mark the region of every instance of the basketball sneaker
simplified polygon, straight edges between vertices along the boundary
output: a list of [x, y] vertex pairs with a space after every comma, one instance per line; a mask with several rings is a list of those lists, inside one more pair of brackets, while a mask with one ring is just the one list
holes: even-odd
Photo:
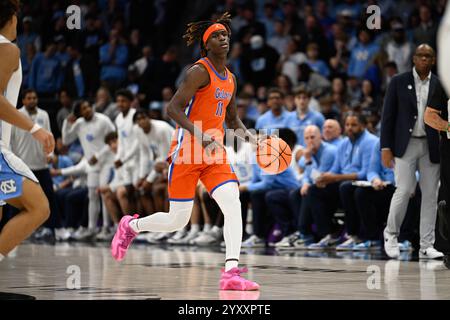
[[328, 234], [328, 235], [321, 239], [319, 242], [310, 244], [307, 248], [311, 250], [321, 250], [330, 248], [334, 248], [339, 241], [339, 238], [333, 238], [331, 234]]
[[443, 253], [438, 251], [434, 248], [432, 247], [430, 247], [426, 249], [420, 249], [419, 252], [419, 259], [440, 259], [444, 257], [444, 255]]
[[215, 225], [212, 229], [206, 232], [202, 232], [199, 236], [192, 240], [191, 244], [192, 243], [195, 245], [203, 246], [214, 245], [220, 244], [220, 243], [223, 238], [223, 229]]
[[167, 243], [172, 244], [178, 244], [182, 238], [183, 238], [186, 236], [187, 232], [185, 228], [181, 228], [183, 229], [178, 230], [174, 235], [167, 239]]
[[109, 228], [107, 227], [102, 227], [101, 231], [96, 235], [97, 240], [101, 241], [105, 241], [106, 242], [111, 241], [114, 235], [114, 233], [110, 232]]
[[308, 248], [308, 246], [314, 243], [314, 236], [310, 235], [306, 235], [301, 233], [298, 239], [295, 240], [293, 244], [294, 249], [299, 250], [304, 250]]
[[111, 246], [111, 254], [115, 260], [120, 261], [125, 257], [127, 251], [133, 240], [137, 235], [137, 233], [133, 231], [129, 224], [131, 220], [137, 219], [140, 216], [136, 214], [132, 216], [129, 215], [125, 216], [120, 220], [119, 225], [112, 241]]
[[235, 267], [226, 272], [222, 268], [222, 273], [219, 285], [220, 290], [227, 290], [246, 291], [250, 291], [259, 290], [260, 286], [255, 282], [246, 279], [241, 276], [241, 273], [245, 273], [249, 270], [246, 268], [239, 268]]
[[265, 247], [266, 245], [265, 240], [255, 235], [251, 235], [248, 239], [243, 242], [241, 246], [243, 248], [250, 248]]
[[387, 255], [391, 258], [398, 258], [400, 255], [400, 250], [397, 238], [397, 236], [391, 234], [385, 229], [383, 233], [384, 233], [384, 248]]
[[444, 257], [444, 265], [445, 265], [447, 269], [450, 269], [450, 255], [448, 254], [447, 253]]
[[365, 241], [355, 245], [353, 248], [353, 250], [358, 251], [366, 251], [380, 249], [381, 247], [381, 242], [378, 240], [368, 240], [366, 241]]
[[275, 246], [276, 249], [284, 249], [293, 248], [293, 244], [299, 237], [301, 232], [297, 231], [293, 233], [286, 236], [282, 238], [282, 240], [276, 243]]
[[337, 251], [350, 251], [354, 249], [355, 245], [357, 245], [360, 241], [357, 236], [352, 236], [348, 235], [347, 238], [343, 243], [339, 244], [336, 248]]

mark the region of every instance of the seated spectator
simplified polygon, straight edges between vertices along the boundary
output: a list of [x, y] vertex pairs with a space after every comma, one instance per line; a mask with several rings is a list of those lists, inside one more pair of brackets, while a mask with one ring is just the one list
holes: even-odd
[[312, 70], [325, 77], [329, 77], [330, 73], [330, 71], [327, 65], [323, 60], [319, 59], [319, 48], [317, 44], [315, 43], [311, 43], [307, 45], [306, 53], [308, 58], [306, 62], [311, 68]]
[[323, 125], [322, 132], [323, 140], [326, 142], [338, 147], [342, 141], [343, 140], [341, 134], [342, 134], [342, 130], [340, 125], [338, 121], [333, 119], [326, 119]]
[[401, 73], [411, 70], [412, 66], [412, 58], [415, 48], [414, 44], [407, 39], [404, 26], [401, 22], [395, 22], [391, 24], [392, 35], [392, 39], [386, 45], [385, 49], [389, 60], [395, 62], [397, 66], [400, 74]]
[[102, 67], [101, 68], [100, 80], [108, 85], [113, 90], [121, 86], [121, 85], [126, 79], [127, 72], [128, 52], [127, 46], [119, 42], [119, 35], [117, 29], [112, 29], [109, 38], [109, 42], [101, 46], [99, 50], [99, 61]]
[[33, 60], [37, 53], [36, 50], [35, 46], [32, 44], [28, 44], [25, 52], [23, 58], [21, 58], [22, 70], [23, 75], [22, 84], [22, 89], [28, 89], [29, 87], [29, 75], [30, 73]]
[[69, 46], [68, 51], [70, 55], [70, 58], [65, 69], [64, 83], [64, 87], [69, 91], [71, 95], [79, 98], [92, 97], [99, 85], [99, 81], [97, 69], [98, 63], [90, 58], [86, 55], [82, 55], [79, 48], [75, 46]]
[[33, 19], [31, 16], [25, 16], [22, 20], [23, 24], [22, 25], [22, 31], [18, 34], [17, 39], [17, 44], [20, 50], [21, 54], [21, 60], [23, 61], [26, 57], [28, 45], [33, 45], [38, 53], [41, 49], [41, 37], [37, 33], [33, 31], [33, 25], [32, 27]]
[[[318, 174], [329, 171], [330, 170], [337, 155], [337, 147], [322, 141], [320, 130], [316, 125], [308, 125], [304, 131], [304, 138], [306, 146], [301, 160], [305, 163], [306, 170], [301, 181], [301, 188], [291, 190], [289, 194], [289, 200], [290, 210], [292, 210], [294, 219], [294, 232], [284, 238], [276, 247], [280, 249], [295, 248], [304, 248], [311, 244], [314, 238], [312, 230], [313, 218], [311, 211], [309, 195], [308, 189], [315, 184], [315, 180]], [[328, 230], [323, 231], [319, 227], [318, 234], [321, 237], [325, 236]], [[321, 221], [315, 221], [318, 227], [327, 225]], [[322, 218], [320, 215], [316, 218]]]
[[361, 89], [361, 93], [362, 93], [359, 103], [360, 101], [360, 106], [362, 111], [374, 112], [375, 113], [381, 112], [381, 104], [376, 93], [375, 91], [374, 93], [374, 88], [372, 82], [369, 80], [363, 80], [362, 82]]
[[112, 101], [112, 97], [107, 87], [102, 86], [97, 90], [96, 95], [95, 102], [93, 105], [94, 110], [107, 116], [111, 119], [110, 120], [114, 121], [120, 111], [117, 107], [116, 103]]
[[333, 100], [332, 96], [327, 96], [320, 98], [319, 102], [320, 106], [320, 112], [321, 112], [325, 119], [329, 119], [340, 120], [341, 116], [340, 112], [334, 107]]
[[60, 108], [56, 116], [56, 120], [59, 132], [61, 132], [64, 120], [72, 113], [73, 105], [73, 97], [69, 92], [69, 91], [65, 89], [61, 89], [59, 93], [59, 98]]
[[285, 33], [284, 29], [285, 29], [284, 21], [280, 19], [281, 20], [276, 20], [274, 24], [274, 34], [268, 38], [267, 44], [277, 50], [280, 56], [286, 53], [287, 47], [288, 47], [291, 36]]
[[267, 103], [269, 110], [267, 111], [258, 118], [256, 122], [255, 128], [256, 130], [265, 129], [269, 131], [271, 130], [269, 129], [284, 128], [288, 126], [288, 121], [290, 114], [284, 107], [283, 102], [284, 96], [280, 89], [275, 88], [271, 88], [268, 93]]
[[41, 98], [54, 98], [54, 96], [61, 88], [64, 77], [64, 72], [61, 66], [61, 62], [56, 55], [56, 44], [53, 43], [48, 44], [44, 53], [38, 53], [35, 57], [32, 64], [30, 73], [28, 86], [35, 89]]
[[308, 90], [301, 89], [295, 92], [295, 100], [296, 110], [290, 113], [289, 117], [287, 121], [287, 127], [291, 129], [296, 133], [297, 137], [297, 145], [305, 146], [303, 138], [303, 132], [305, 127], [309, 125], [316, 125], [321, 129], [325, 119], [321, 113], [316, 111], [309, 110], [309, 105], [311, 94]]
[[271, 85], [276, 75], [276, 67], [279, 57], [278, 51], [264, 43], [264, 39], [259, 35], [253, 35], [250, 41], [250, 48], [246, 51], [244, 53], [242, 58], [241, 69], [244, 79], [252, 83], [257, 87], [262, 86], [266, 86]]
[[[258, 109], [256, 100], [253, 97], [253, 96], [246, 92], [241, 92], [237, 98], [237, 102], [236, 102], [238, 107], [242, 106], [245, 110], [245, 118], [239, 118], [243, 121], [247, 121], [251, 128], [254, 128], [255, 126], [256, 121], [261, 114], [260, 114]], [[264, 87], [259, 87], [262, 88]]]
[[[379, 138], [373, 148], [367, 176], [367, 181], [371, 183], [371, 186], [356, 187], [355, 198], [356, 206], [361, 222], [362, 235], [361, 242], [353, 247], [353, 250], [368, 250], [381, 247], [382, 232], [386, 223], [389, 210], [390, 203], [395, 190], [395, 179], [393, 170], [389, 168], [384, 167], [381, 161], [380, 141]], [[413, 230], [417, 228], [417, 222], [415, 218], [420, 210], [418, 202], [420, 202], [420, 190], [418, 188], [412, 188], [411, 197], [406, 214], [407, 218], [403, 224], [401, 229], [400, 236], [403, 240], [399, 245], [401, 251], [407, 251], [411, 249], [411, 245]]]
[[419, 15], [420, 23], [413, 31], [413, 38], [415, 45], [419, 45], [425, 43], [429, 44], [432, 48], [436, 49], [436, 35], [438, 26], [436, 22], [432, 18], [431, 8], [426, 4], [422, 4], [419, 8]]
[[326, 78], [312, 70], [307, 63], [303, 63], [297, 67], [299, 71], [297, 82], [304, 85], [310, 90], [313, 97], [317, 97], [323, 95], [330, 87], [330, 81]]
[[240, 83], [244, 81], [244, 80], [241, 69], [243, 51], [241, 43], [237, 42], [235, 42], [232, 46], [230, 54], [227, 61], [228, 65], [227, 66], [230, 70], [235, 76], [237, 80], [238, 83]]
[[[293, 233], [297, 226], [297, 212], [293, 212], [291, 207], [289, 204], [289, 196], [292, 190], [297, 188], [300, 184], [301, 176], [295, 173], [298, 172], [297, 163], [293, 158], [289, 169], [294, 173], [294, 177], [297, 182], [297, 186], [288, 188], [283, 188], [268, 191], [265, 196], [265, 201], [267, 208], [269, 214], [279, 226], [281, 230], [281, 237], [285, 237]], [[283, 127], [279, 132], [279, 136], [287, 143], [293, 151], [297, 142], [297, 138], [295, 134], [292, 130]]]
[[375, 55], [380, 49], [379, 45], [373, 41], [373, 34], [369, 30], [365, 29], [360, 29], [358, 33], [358, 42], [352, 50], [347, 73], [350, 76], [356, 77], [358, 79], [362, 79], [366, 72], [368, 68], [370, 63]]
[[[325, 219], [330, 223], [333, 214], [340, 200], [345, 211], [345, 225], [347, 232], [346, 240], [341, 244], [337, 246], [336, 250], [347, 250], [360, 242], [359, 237], [360, 232], [359, 221], [354, 198], [356, 187], [352, 185], [352, 181], [357, 180], [365, 180], [367, 175], [372, 149], [378, 139], [365, 129], [366, 125], [366, 120], [364, 116], [350, 112], [346, 115], [345, 122], [345, 131], [347, 136], [338, 147], [337, 154], [341, 155], [335, 159], [332, 169], [328, 173], [323, 173], [316, 179], [316, 183], [319, 188], [312, 187], [311, 192], [311, 200], [310, 204], [314, 214], [329, 218]], [[310, 246], [315, 249], [329, 247], [338, 244], [339, 238], [334, 235], [329, 234], [317, 243]], [[326, 200], [327, 203], [321, 203]], [[329, 223], [328, 230], [330, 230]]]
[[[78, 241], [84, 238], [87, 232], [88, 218], [88, 199], [87, 176], [87, 169], [88, 163], [86, 159], [82, 159], [78, 164], [59, 169], [50, 169], [53, 177], [63, 176], [67, 177], [63, 186], [62, 184], [60, 189], [56, 190], [56, 197], [59, 208], [63, 212], [65, 229], [68, 234], [68, 239]], [[63, 239], [67, 241], [67, 234]]]
[[[266, 244], [266, 238], [273, 225], [274, 220], [274, 216], [270, 213], [266, 196], [268, 192], [272, 192], [275, 190], [289, 190], [298, 188], [299, 183], [290, 167], [282, 173], [273, 175], [265, 174], [257, 164], [253, 164], [253, 173], [251, 182], [241, 184], [239, 188], [241, 192], [249, 191], [253, 212], [253, 235], [243, 242], [242, 247], [264, 247]], [[283, 139], [283, 135], [279, 137]], [[280, 129], [280, 136], [282, 131]]]
[[133, 65], [136, 69], [138, 73], [138, 76], [142, 76], [148, 65], [150, 60], [152, 59], [152, 47], [149, 45], [147, 45], [142, 48], [142, 56], [133, 63]]
[[281, 56], [278, 62], [278, 69], [280, 70], [281, 74], [285, 75], [289, 77], [294, 87], [298, 85], [299, 72], [298, 67], [301, 64], [306, 62], [307, 58], [306, 54], [300, 51], [299, 52], [300, 42], [300, 36], [293, 36], [289, 41], [286, 49]]
[[152, 183], [162, 174], [163, 170], [167, 167], [166, 158], [169, 152], [174, 128], [164, 121], [156, 120], [151, 119], [146, 110], [140, 109], [133, 115], [133, 123], [137, 124], [139, 128], [136, 131], [137, 138], [139, 145], [139, 179], [135, 185], [135, 188], [138, 192], [140, 201], [144, 211], [148, 214], [156, 212], [154, 209], [154, 204], [152, 198]]
[[[56, 152], [51, 156], [49, 158], [50, 167], [53, 169], [63, 169], [74, 165], [72, 161], [69, 157], [65, 155], [61, 155]], [[53, 187], [54, 190], [57, 191], [61, 189], [64, 189], [72, 184], [72, 179], [70, 178], [65, 178], [61, 175], [52, 175]]]
[[282, 91], [285, 96], [290, 95], [292, 92], [292, 83], [289, 77], [285, 75], [281, 74], [279, 75], [278, 75], [275, 82], [276, 86], [277, 87]]

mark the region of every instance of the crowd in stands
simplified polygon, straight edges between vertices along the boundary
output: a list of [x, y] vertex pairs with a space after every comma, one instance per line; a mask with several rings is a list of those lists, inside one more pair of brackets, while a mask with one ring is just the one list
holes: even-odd
[[[162, 0], [74, 0], [82, 9], [82, 30], [67, 30], [64, 1], [43, 1], [23, 1], [17, 43], [20, 48], [24, 76], [22, 98], [18, 107], [31, 117], [42, 118], [57, 138], [56, 153], [47, 159], [38, 154], [23, 156], [32, 150], [14, 144], [17, 139], [25, 139], [26, 133], [19, 130], [12, 147], [19, 157], [36, 161], [33, 171], [46, 171], [45, 178], [52, 177], [51, 188], [44, 189], [51, 202], [51, 217], [33, 237], [37, 240], [110, 241], [121, 215], [137, 212], [145, 215], [167, 210], [167, 155], [175, 124], [167, 115], [166, 108], [187, 68], [200, 57], [199, 46], [188, 52], [181, 38], [184, 28], [176, 27], [184, 19], [214, 19], [227, 10], [232, 14], [232, 32], [228, 68], [236, 75], [238, 86], [236, 102], [240, 118], [248, 128], [278, 130], [280, 136], [290, 145], [294, 155], [290, 168], [279, 175], [263, 175], [259, 166], [249, 164], [254, 151], [247, 143], [237, 141], [227, 151], [239, 179], [244, 228], [244, 247], [274, 246], [279, 250], [297, 248], [319, 249], [335, 247], [339, 250], [366, 250], [379, 246], [395, 184], [393, 171], [381, 165], [379, 141], [380, 120], [385, 91], [390, 81], [396, 74], [411, 70], [414, 51], [419, 44], [426, 43], [435, 48], [437, 29], [446, 1], [342, 0], [253, 0], [180, 1]], [[160, 233], [139, 235], [138, 242], [207, 245], [222, 243], [223, 214], [200, 183], [189, 227], [172, 234]], [[418, 187], [411, 195], [408, 217], [401, 234], [402, 250], [409, 250], [417, 232], [420, 191]], [[366, 7], [373, 4], [381, 7], [381, 30], [368, 30]], [[203, 9], [199, 15], [186, 17], [182, 9], [195, 4]], [[343, 225], [336, 215], [338, 210], [344, 212]]]

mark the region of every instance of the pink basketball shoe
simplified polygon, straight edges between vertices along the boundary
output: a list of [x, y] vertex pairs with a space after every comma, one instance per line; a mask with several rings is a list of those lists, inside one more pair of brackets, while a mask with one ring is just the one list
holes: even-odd
[[140, 216], [136, 214], [132, 216], [129, 215], [122, 217], [119, 223], [118, 227], [111, 244], [111, 253], [114, 259], [118, 261], [123, 260], [130, 245], [133, 240], [137, 235], [131, 228], [129, 225], [130, 221], [139, 217]]
[[239, 268], [235, 267], [226, 272], [222, 268], [222, 273], [220, 281], [220, 290], [229, 290], [246, 291], [250, 291], [259, 290], [260, 286], [255, 282], [247, 280], [241, 276], [241, 273], [245, 273], [249, 270], [246, 268]]

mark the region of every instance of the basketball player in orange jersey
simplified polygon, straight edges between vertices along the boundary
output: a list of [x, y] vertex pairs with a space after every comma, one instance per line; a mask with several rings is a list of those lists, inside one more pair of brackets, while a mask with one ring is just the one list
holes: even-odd
[[[236, 78], [226, 67], [226, 62], [230, 40], [230, 15], [226, 12], [217, 22], [207, 21], [190, 23], [184, 37], [189, 45], [199, 40], [202, 58], [195, 63], [187, 72], [184, 80], [168, 105], [168, 114], [178, 124], [169, 156], [168, 190], [170, 205], [169, 213], [159, 212], [144, 218], [138, 219], [138, 215], [123, 217], [113, 240], [111, 249], [113, 257], [117, 260], [123, 259], [132, 241], [138, 233], [143, 231], [160, 232], [174, 232], [184, 227], [190, 219], [196, 185], [200, 179], [219, 206], [224, 215], [224, 238], [226, 246], [225, 268], [221, 275], [220, 290], [259, 290], [259, 284], [245, 279], [240, 275], [247, 270], [238, 268], [242, 234], [241, 206], [239, 196], [238, 180], [230, 164], [226, 161], [226, 154], [221, 144], [224, 134], [224, 121], [229, 129], [242, 129], [234, 134], [249, 137], [251, 143], [256, 144], [257, 140], [245, 127], [239, 118], [235, 101], [236, 93]], [[198, 162], [199, 154], [203, 156]]]

